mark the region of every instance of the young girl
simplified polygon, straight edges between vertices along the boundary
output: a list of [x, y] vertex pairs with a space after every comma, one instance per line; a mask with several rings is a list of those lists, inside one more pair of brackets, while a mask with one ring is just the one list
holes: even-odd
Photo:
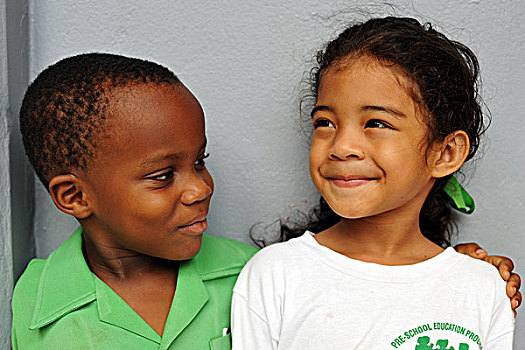
[[243, 269], [235, 287], [232, 307], [233, 348], [241, 349], [511, 349], [514, 323], [510, 302], [505, 295], [505, 285], [491, 266], [459, 254], [448, 246], [451, 220], [449, 188], [460, 190], [452, 175], [476, 153], [481, 135], [485, 129], [477, 91], [479, 65], [470, 49], [414, 19], [389, 17], [351, 26], [329, 44], [317, 57], [319, 66], [313, 73], [313, 94], [317, 100], [311, 114], [314, 127], [310, 156], [310, 175], [328, 207], [316, 215], [321, 221], [313, 224], [315, 232], [307, 231], [300, 237], [262, 250]]

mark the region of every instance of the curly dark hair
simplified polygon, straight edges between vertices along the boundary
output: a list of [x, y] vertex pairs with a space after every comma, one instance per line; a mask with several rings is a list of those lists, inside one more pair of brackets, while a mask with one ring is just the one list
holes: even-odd
[[85, 169], [93, 158], [99, 141], [105, 130], [105, 122], [108, 117], [109, 95], [113, 88], [130, 84], [182, 84], [175, 74], [168, 69], [158, 64], [144, 60], [106, 53], [87, 53], [66, 58], [48, 67], [40, 73], [25, 93], [20, 112], [20, 128], [26, 153], [41, 182], [47, 188], [52, 177], [69, 171], [74, 168]]
[[[480, 84], [479, 73], [479, 65], [475, 54], [466, 46], [450, 39], [436, 30], [428, 23], [422, 24], [414, 18], [386, 17], [371, 19], [363, 23], [351, 25], [316, 55], [317, 66], [311, 70], [309, 82], [310, 86], [308, 97], [315, 101], [323, 74], [332, 66], [345, 63], [350, 60], [365, 56], [373, 57], [383, 64], [399, 69], [413, 82], [414, 90], [409, 92], [425, 113], [429, 130], [428, 137], [428, 145], [437, 140], [442, 141], [447, 135], [456, 130], [466, 131], [470, 141], [470, 148], [466, 160], [472, 159], [478, 149], [481, 135], [486, 131], [482, 106], [482, 101], [478, 93]], [[450, 246], [451, 237], [455, 230], [449, 200], [443, 189], [451, 175], [436, 181], [427, 198], [420, 213], [420, 228], [425, 237], [443, 247]], [[339, 221], [340, 217], [330, 209], [325, 200], [321, 198], [319, 206], [313, 209], [306, 220], [299, 222], [284, 222], [281, 226], [280, 240], [286, 240], [301, 235], [306, 229], [316, 233], [331, 227]], [[486, 117], [490, 123], [490, 115]], [[254, 239], [258, 244], [262, 241]]]

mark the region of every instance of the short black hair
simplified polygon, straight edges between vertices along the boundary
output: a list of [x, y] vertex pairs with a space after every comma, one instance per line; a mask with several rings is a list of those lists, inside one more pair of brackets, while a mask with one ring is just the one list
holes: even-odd
[[181, 85], [180, 81], [172, 71], [156, 63], [140, 59], [105, 53], [87, 53], [65, 58], [43, 70], [26, 91], [20, 111], [20, 128], [26, 153], [41, 182], [47, 188], [52, 177], [68, 172], [74, 168], [86, 169], [94, 155], [101, 135], [105, 130], [105, 123], [109, 102], [109, 93], [116, 87], [132, 84], [158, 84]]

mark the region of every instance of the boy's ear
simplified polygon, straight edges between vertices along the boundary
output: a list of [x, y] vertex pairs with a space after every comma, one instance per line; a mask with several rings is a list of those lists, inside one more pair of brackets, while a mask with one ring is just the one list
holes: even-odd
[[83, 184], [78, 177], [73, 174], [61, 174], [63, 175], [58, 175], [52, 178], [49, 183], [49, 191], [53, 201], [57, 208], [65, 213], [73, 216], [79, 219], [83, 219], [89, 217], [92, 213], [89, 201], [83, 189]]
[[431, 172], [433, 177], [440, 178], [454, 173], [461, 167], [469, 153], [470, 145], [469, 137], [464, 130], [458, 130], [447, 135], [443, 141], [435, 143], [432, 147], [433, 155]]

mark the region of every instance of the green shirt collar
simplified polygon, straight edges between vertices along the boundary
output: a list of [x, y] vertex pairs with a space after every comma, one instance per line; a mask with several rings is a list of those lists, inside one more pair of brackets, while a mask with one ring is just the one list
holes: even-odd
[[32, 321], [29, 328], [33, 330], [47, 325], [70, 312], [96, 299], [95, 277], [90, 271], [82, 254], [82, 229], [79, 227], [61, 246], [48, 257], [41, 274]]
[[[37, 329], [47, 325], [75, 310], [87, 304], [97, 300], [100, 320], [128, 330], [142, 336], [164, 344], [166, 348], [184, 329], [197, 315], [208, 300], [208, 294], [204, 285], [203, 281], [215, 279], [238, 274], [250, 256], [239, 257], [238, 250], [229, 245], [229, 241], [224, 240], [220, 250], [213, 243], [214, 238], [204, 235], [202, 247], [196, 256], [180, 265], [177, 287], [168, 319], [167, 326], [161, 339], [136, 313], [130, 312], [131, 308], [91, 272], [82, 254], [82, 229], [78, 228], [58, 249], [49, 256], [43, 269], [38, 288], [36, 305], [29, 329]], [[134, 314], [137, 319], [129, 318]]]

